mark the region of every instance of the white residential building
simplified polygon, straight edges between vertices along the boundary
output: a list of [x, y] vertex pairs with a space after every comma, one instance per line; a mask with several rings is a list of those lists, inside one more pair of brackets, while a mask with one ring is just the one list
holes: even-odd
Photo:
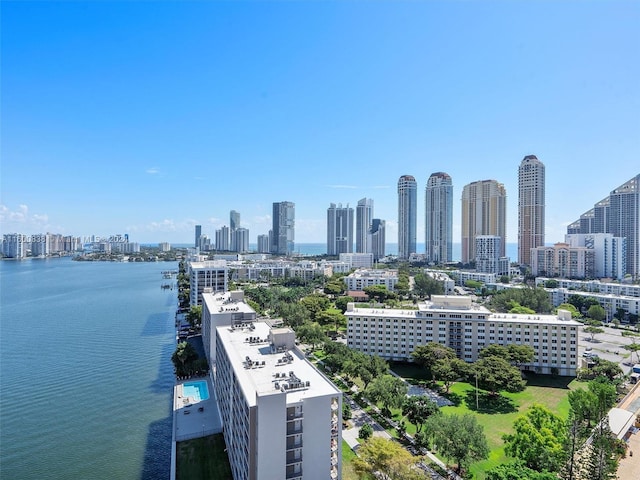
[[453, 270], [447, 273], [456, 281], [456, 285], [463, 286], [465, 285], [465, 282], [469, 280], [481, 282], [487, 284], [496, 282], [498, 278], [495, 273], [488, 273], [472, 271]]
[[339, 261], [348, 263], [350, 266], [350, 268], [371, 268], [373, 265], [373, 253], [341, 253], [339, 256]]
[[190, 305], [194, 306], [202, 304], [202, 295], [206, 288], [214, 292], [225, 292], [228, 288], [228, 271], [227, 262], [223, 260], [214, 260], [216, 261], [192, 262], [189, 263], [188, 268], [190, 283]]
[[570, 290], [577, 290], [587, 292], [594, 292], [621, 296], [640, 297], [640, 285], [636, 284], [615, 283], [609, 282], [602, 282], [598, 280], [579, 280], [556, 278], [537, 277], [535, 281], [537, 287], [544, 287], [546, 282], [550, 280], [557, 282], [558, 288], [562, 288]]
[[576, 375], [578, 344], [578, 330], [581, 324], [571, 319], [570, 312], [561, 310], [555, 315], [539, 315], [495, 314], [483, 307], [472, 303], [471, 298], [462, 296], [434, 296], [432, 301], [420, 304], [418, 310], [407, 310], [383, 308], [356, 308], [354, 304], [349, 304], [345, 314], [348, 322], [348, 346], [361, 352], [379, 355], [387, 360], [412, 361], [411, 353], [419, 346], [433, 341], [453, 348], [461, 359], [468, 362], [476, 361], [482, 348], [491, 344], [521, 344], [533, 346], [536, 355], [532, 363], [522, 366], [526, 370], [570, 376]]
[[444, 272], [435, 270], [425, 269], [424, 273], [432, 278], [437, 281], [442, 282], [444, 289], [444, 295], [454, 294], [454, 290], [455, 282]]
[[12, 234], [3, 234], [3, 253], [6, 257], [11, 258], [25, 258], [27, 250], [28, 237], [23, 234], [16, 233]]
[[620, 295], [601, 293], [571, 290], [564, 288], [545, 288], [554, 306], [557, 306], [563, 303], [567, 303], [569, 299], [573, 294], [585, 298], [594, 298], [606, 310], [606, 321], [612, 321], [618, 309], [622, 309], [631, 314], [640, 315], [640, 298]]
[[378, 285], [384, 285], [390, 291], [394, 291], [396, 285], [398, 281], [398, 273], [394, 270], [370, 270], [362, 269], [354, 272], [344, 278], [348, 291], [362, 291], [367, 287]]
[[497, 275], [509, 275], [510, 262], [508, 257], [501, 256], [502, 246], [502, 237], [491, 235], [479, 235], [474, 238], [476, 243], [475, 249], [476, 255], [475, 259], [476, 267], [476, 271], [484, 273], [493, 273]]
[[306, 480], [338, 480], [341, 476], [341, 457], [342, 435], [341, 427], [342, 393], [312, 365], [295, 345], [295, 334], [290, 328], [275, 328], [262, 321], [252, 321], [252, 309], [241, 300], [242, 292], [231, 292], [223, 295], [205, 295], [205, 313], [203, 317], [203, 338], [206, 324], [210, 334], [206, 343], [215, 342], [215, 346], [208, 351], [208, 355], [215, 355], [215, 360], [209, 359], [214, 368], [215, 392], [222, 421], [224, 438], [234, 480], [271, 480], [275, 479]]
[[609, 233], [593, 233], [589, 234], [569, 234], [565, 235], [565, 242], [572, 247], [583, 247], [593, 250], [594, 254], [594, 261], [593, 276], [596, 278], [611, 278], [621, 280], [625, 277], [627, 256], [626, 247], [626, 238], [622, 237], [615, 237]]

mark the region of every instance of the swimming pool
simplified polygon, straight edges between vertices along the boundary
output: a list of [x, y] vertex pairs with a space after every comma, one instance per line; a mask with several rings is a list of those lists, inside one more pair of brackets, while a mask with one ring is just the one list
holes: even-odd
[[184, 398], [191, 397], [197, 402], [209, 399], [209, 395], [207, 383], [206, 381], [196, 381], [194, 382], [187, 382], [182, 385], [183, 396]]

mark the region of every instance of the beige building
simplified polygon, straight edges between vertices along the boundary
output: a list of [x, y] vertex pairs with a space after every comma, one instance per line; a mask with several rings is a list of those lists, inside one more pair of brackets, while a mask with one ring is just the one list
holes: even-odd
[[505, 257], [506, 233], [506, 192], [504, 185], [494, 180], [475, 181], [465, 186], [462, 195], [462, 241], [462, 262], [466, 264], [476, 260], [476, 237], [480, 235], [490, 235], [500, 237], [501, 241], [499, 256]]
[[356, 308], [353, 304], [349, 304], [346, 314], [348, 322], [347, 341], [349, 347], [365, 353], [378, 355], [388, 360], [408, 361], [416, 347], [432, 342], [443, 344], [455, 350], [459, 358], [469, 362], [477, 361], [481, 349], [491, 344], [521, 344], [533, 346], [536, 356], [531, 364], [523, 365], [524, 369], [546, 374], [553, 373], [575, 377], [577, 365], [578, 329], [581, 324], [571, 319], [570, 312], [561, 310], [555, 315], [541, 315], [495, 314], [483, 307], [473, 303], [470, 297], [433, 295], [432, 301], [420, 304], [417, 310], [409, 310], [382, 308]]
[[531, 265], [531, 249], [545, 245], [545, 165], [534, 155], [528, 155], [523, 158], [518, 170], [518, 262], [523, 265]]

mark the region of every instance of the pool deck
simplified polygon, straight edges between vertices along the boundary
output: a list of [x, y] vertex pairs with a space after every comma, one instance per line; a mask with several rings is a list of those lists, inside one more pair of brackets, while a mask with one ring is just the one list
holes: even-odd
[[[200, 377], [177, 382], [174, 388], [174, 394], [173, 411], [175, 422], [175, 441], [181, 441], [210, 435], [222, 432], [222, 424], [218, 410], [215, 394], [210, 377]], [[182, 384], [196, 381], [206, 381], [209, 394], [209, 399], [198, 401], [193, 397], [183, 398]]]

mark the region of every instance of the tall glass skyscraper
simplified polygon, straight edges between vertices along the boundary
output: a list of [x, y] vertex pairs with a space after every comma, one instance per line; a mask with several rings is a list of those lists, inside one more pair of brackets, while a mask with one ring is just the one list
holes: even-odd
[[294, 252], [295, 242], [295, 204], [292, 202], [285, 201], [283, 202], [273, 202], [273, 208], [271, 237], [272, 239], [271, 252], [275, 254], [284, 255], [289, 255]]
[[356, 253], [372, 253], [371, 238], [371, 230], [373, 215], [373, 200], [371, 199], [364, 198], [358, 201], [356, 209]]
[[416, 237], [417, 215], [417, 183], [414, 177], [410, 175], [404, 175], [399, 178], [398, 185], [398, 255], [400, 259], [408, 259], [411, 253], [416, 253]]
[[526, 155], [518, 168], [518, 262], [522, 265], [531, 265], [531, 249], [537, 247], [544, 246], [545, 236], [545, 165], [534, 155]]
[[452, 228], [453, 206], [453, 189], [451, 177], [447, 173], [437, 172], [431, 175], [426, 183], [425, 210], [425, 236], [426, 258], [427, 262], [440, 263], [452, 262]]
[[353, 253], [353, 209], [348, 206], [344, 207], [340, 204], [331, 203], [327, 211], [327, 255], [338, 255], [341, 253]]

